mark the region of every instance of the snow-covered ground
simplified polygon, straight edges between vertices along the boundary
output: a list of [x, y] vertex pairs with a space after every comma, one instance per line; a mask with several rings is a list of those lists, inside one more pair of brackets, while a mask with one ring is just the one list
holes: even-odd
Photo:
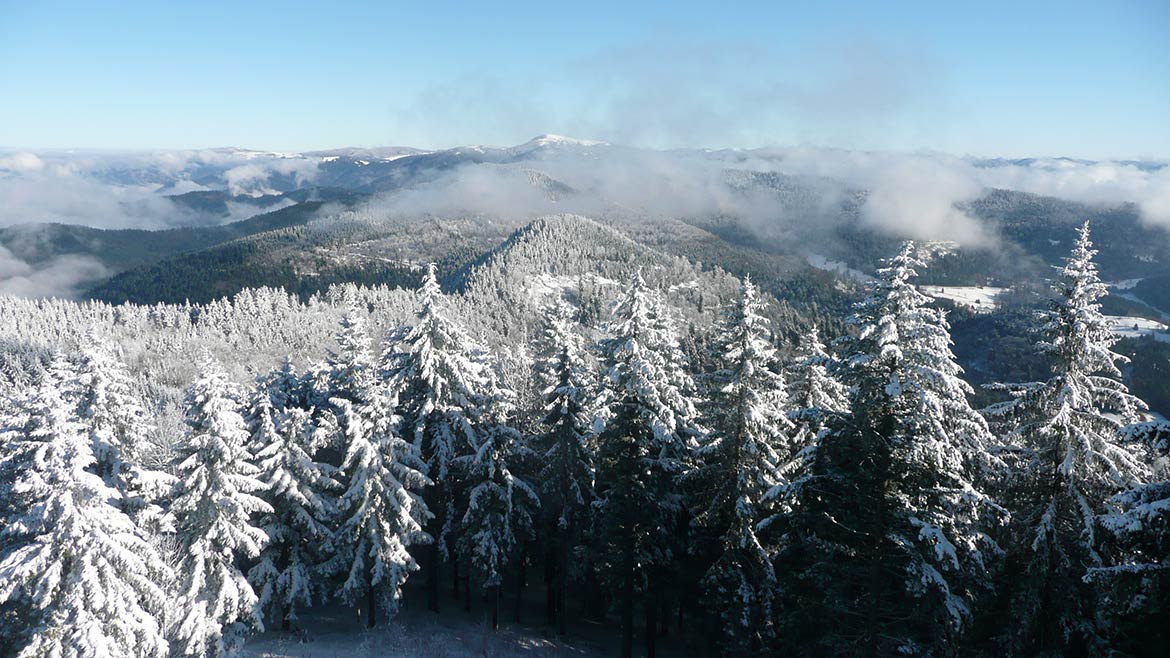
[[1159, 314], [1162, 320], [1170, 321], [1170, 314], [1164, 312], [1137, 296], [1133, 291], [1135, 287], [1142, 279], [1138, 278], [1112, 282], [1107, 284], [1111, 289], [1110, 294], [1117, 297], [1121, 298], [1147, 306], [1153, 311]]
[[945, 286], [925, 285], [918, 287], [923, 293], [937, 299], [944, 299], [973, 310], [990, 312], [996, 308], [995, 298], [1007, 289], [1003, 288], [984, 286]]
[[[457, 603], [445, 601], [442, 613], [437, 615], [427, 611], [422, 596], [408, 597], [408, 605], [392, 620], [381, 619], [374, 630], [365, 629], [351, 607], [333, 606], [305, 614], [294, 626], [297, 630], [288, 632], [270, 631], [250, 638], [243, 653], [244, 658], [604, 658], [618, 654], [617, 621], [601, 623], [574, 617], [570, 623], [568, 635], [563, 639], [557, 635], [555, 627], [543, 623], [543, 591], [538, 587], [531, 587], [524, 612], [526, 624], [512, 622], [513, 601], [501, 602], [500, 629], [492, 633], [480, 600], [476, 597], [472, 613], [464, 612]], [[659, 658], [695, 658], [705, 654], [695, 648], [700, 642], [692, 635], [673, 632], [658, 641]], [[635, 636], [635, 653], [643, 652], [640, 628]]]
[[608, 278], [591, 274], [587, 274], [580, 276], [561, 276], [545, 273], [527, 277], [527, 292], [532, 300], [539, 303], [551, 295], [564, 295], [566, 291], [575, 291], [579, 283], [583, 280], [587, 281], [596, 286], [619, 286], [619, 282]]
[[503, 624], [498, 632], [492, 633], [482, 613], [466, 613], [451, 611], [440, 616], [418, 611], [413, 614], [403, 614], [391, 621], [383, 621], [373, 630], [364, 629], [354, 618], [343, 613], [315, 616], [306, 620], [304, 632], [268, 632], [252, 638], [245, 647], [244, 656], [248, 658], [519, 658], [599, 658], [611, 654], [600, 647], [559, 641], [553, 629], [545, 627], [538, 629]]
[[1170, 327], [1159, 321], [1133, 316], [1113, 316], [1107, 315], [1105, 317], [1115, 335], [1130, 338], [1136, 338], [1151, 335], [1161, 341], [1170, 342]]

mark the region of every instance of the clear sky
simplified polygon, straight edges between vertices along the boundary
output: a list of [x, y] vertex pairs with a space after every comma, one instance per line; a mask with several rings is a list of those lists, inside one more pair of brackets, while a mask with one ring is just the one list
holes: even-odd
[[0, 0], [0, 147], [193, 148], [229, 145], [273, 150], [302, 150], [340, 146], [510, 144], [547, 132], [653, 147], [743, 147], [802, 144], [867, 149], [921, 150], [1005, 156], [1170, 157], [1170, 1], [1048, 2], [673, 2], [296, 2], [76, 2]]

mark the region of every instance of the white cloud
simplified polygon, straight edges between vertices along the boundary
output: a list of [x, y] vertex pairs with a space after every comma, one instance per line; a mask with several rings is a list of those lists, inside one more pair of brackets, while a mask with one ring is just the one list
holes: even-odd
[[297, 186], [305, 185], [317, 176], [318, 164], [315, 160], [300, 158], [288, 158], [286, 159], [270, 159], [258, 162], [250, 162], [226, 170], [223, 174], [228, 190], [234, 195], [255, 195], [274, 194], [280, 191], [270, 185], [273, 176], [283, 176], [292, 177]]
[[38, 267], [34, 267], [13, 255], [8, 249], [0, 244], [0, 295], [11, 295], [27, 297], [71, 297], [84, 284], [108, 276], [108, 270], [93, 257], [72, 255], [60, 256]]
[[18, 152], [6, 156], [0, 155], [0, 171], [22, 172], [31, 171], [38, 171], [44, 167], [44, 163], [36, 154], [25, 152]]
[[1090, 204], [1115, 206], [1128, 202], [1138, 204], [1143, 220], [1170, 230], [1170, 166], [1153, 169], [1129, 163], [1107, 162], [1086, 163], [1064, 160], [1052, 161], [1039, 161], [1026, 165], [1013, 164], [979, 169], [974, 175], [987, 186], [1018, 190]]

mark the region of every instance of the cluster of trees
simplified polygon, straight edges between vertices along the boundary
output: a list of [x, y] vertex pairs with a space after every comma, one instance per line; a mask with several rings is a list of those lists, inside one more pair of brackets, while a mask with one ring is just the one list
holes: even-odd
[[548, 620], [565, 632], [570, 611], [619, 619], [622, 656], [632, 656], [637, 628], [651, 657], [672, 618], [691, 620], [721, 655], [949, 655], [960, 652], [1019, 655], [1096, 655], [1155, 651], [1166, 632], [1150, 630], [1167, 617], [1170, 493], [1165, 467], [1170, 428], [1142, 418], [1143, 403], [1125, 389], [1098, 300], [1103, 294], [1086, 225], [1055, 284], [1056, 298], [1037, 329], [1052, 372], [1040, 382], [997, 385], [1002, 401], [978, 412], [953, 354], [946, 315], [917, 290], [915, 246], [908, 243], [885, 265], [831, 349], [812, 330], [783, 362], [759, 292], [749, 279], [715, 331], [687, 341], [662, 293], [636, 274], [613, 305], [596, 337], [568, 303], [550, 305], [543, 334], [530, 345], [532, 377], [518, 377], [462, 325], [430, 267], [417, 294], [417, 320], [375, 342], [355, 296], [327, 361], [300, 371], [289, 361], [242, 389], [208, 355], [184, 402], [186, 431], [165, 471], [148, 469], [137, 451], [153, 431], [124, 366], [93, 336], [76, 355], [56, 358], [37, 386], [13, 392], [4, 403], [0, 452], [0, 655], [232, 656], [250, 629], [290, 626], [300, 612], [332, 596], [356, 607], [368, 626], [398, 609], [406, 580], [421, 569], [427, 607], [439, 611], [443, 580], [469, 609], [473, 586], [483, 594], [494, 627], [505, 587], [521, 592], [530, 565], [544, 565]]

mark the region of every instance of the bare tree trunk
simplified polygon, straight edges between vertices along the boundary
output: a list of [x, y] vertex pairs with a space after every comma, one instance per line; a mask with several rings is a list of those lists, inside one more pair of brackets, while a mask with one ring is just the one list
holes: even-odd
[[494, 585], [489, 588], [489, 603], [491, 610], [491, 626], [493, 631], [498, 630], [499, 622], [498, 620], [500, 591], [500, 585]]
[[546, 592], [546, 623], [553, 626], [557, 620], [557, 604], [558, 598], [557, 587], [558, 577], [557, 570], [556, 551], [550, 548], [546, 552], [544, 564], [544, 580]]
[[621, 610], [621, 629], [622, 635], [621, 658], [632, 658], [634, 604], [634, 549], [632, 539], [627, 537], [626, 545], [623, 549], [623, 576]]
[[471, 580], [470, 569], [469, 572], [465, 577], [464, 584], [464, 608], [465, 612], [471, 612]]
[[439, 552], [436, 543], [431, 543], [426, 548], [427, 558], [427, 592], [428, 610], [438, 613], [439, 609]]
[[366, 598], [367, 628], [373, 629], [376, 625], [377, 603], [376, 593], [372, 585], [367, 587]]
[[568, 568], [572, 548], [567, 536], [562, 544], [561, 558], [557, 575], [559, 583], [557, 589], [558, 634], [562, 636], [566, 635], [567, 631], [567, 611], [566, 607], [568, 578], [569, 569]]
[[516, 593], [514, 616], [514, 621], [518, 624], [521, 620], [521, 614], [523, 590], [526, 583], [526, 578], [527, 572], [526, 568], [527, 548], [527, 542], [522, 542], [521, 547], [518, 564], [518, 577]]
[[656, 658], [657, 615], [658, 601], [657, 603], [656, 578], [653, 574], [647, 580], [646, 594], [644, 606], [645, 608], [645, 632], [646, 658]]
[[457, 603], [460, 598], [460, 575], [458, 554], [453, 551], [451, 553], [451, 558], [453, 578], [453, 598]]

